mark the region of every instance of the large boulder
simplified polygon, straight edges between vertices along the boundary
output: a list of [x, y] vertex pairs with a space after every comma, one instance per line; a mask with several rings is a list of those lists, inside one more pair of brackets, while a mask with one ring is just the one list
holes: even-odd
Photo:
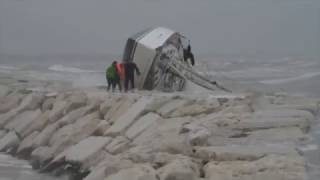
[[52, 147], [52, 151], [56, 154], [60, 153], [61, 152], [68, 147], [79, 142], [80, 141], [86, 138], [94, 133], [101, 120], [92, 118], [84, 118], [74, 123], [76, 124], [71, 124], [63, 127], [56, 132], [51, 139], [49, 143]]
[[105, 158], [96, 166], [92, 168], [90, 174], [83, 180], [104, 180], [106, 176], [107, 177], [118, 172], [123, 169], [131, 168], [134, 165], [130, 160], [122, 159], [118, 156], [115, 156], [107, 153], [106, 155], [105, 153]]
[[5, 96], [10, 92], [10, 88], [6, 86], [2, 85], [0, 85], [0, 98]]
[[181, 158], [179, 159], [173, 160], [173, 161], [163, 167], [161, 167], [158, 171], [160, 179], [161, 180], [197, 180], [200, 175], [200, 169], [199, 165], [192, 161], [191, 159], [187, 158]]
[[172, 112], [180, 107], [184, 107], [183, 106], [188, 104], [189, 102], [188, 100], [182, 99], [176, 99], [169, 101], [170, 102], [164, 104], [162, 107], [157, 110], [157, 113], [161, 115], [163, 117], [169, 117], [170, 113], [172, 113]]
[[21, 143], [19, 145], [17, 152], [20, 157], [27, 158], [31, 153], [33, 149], [32, 144], [33, 146], [33, 141], [35, 138], [39, 133], [38, 131], [34, 131], [34, 132], [30, 134], [30, 135], [23, 139]]
[[54, 123], [55, 122], [63, 116], [65, 112], [65, 110], [67, 107], [68, 103], [65, 101], [56, 101], [53, 106], [53, 109], [50, 111], [49, 118], [50, 123]]
[[33, 145], [36, 147], [40, 146], [44, 146], [48, 145], [49, 141], [52, 136], [57, 130], [60, 126], [56, 123], [52, 124], [50, 124], [46, 126], [46, 128], [42, 130], [38, 136], [34, 139]]
[[86, 94], [86, 93], [79, 91], [75, 91], [77, 92], [73, 92], [67, 99], [67, 104], [64, 114], [80, 107], [86, 105], [88, 98]]
[[111, 105], [112, 103], [112, 106], [106, 114], [105, 113], [104, 119], [112, 123], [116, 122], [120, 117], [123, 113], [124, 112], [128, 111], [128, 110], [133, 103], [133, 100], [128, 97], [124, 96], [119, 99], [116, 98], [112, 100]]
[[28, 95], [27, 95], [22, 101], [18, 107], [17, 106], [16, 111], [21, 112], [27, 110], [33, 110], [38, 109], [41, 105], [45, 97], [43, 93], [33, 93]]
[[111, 139], [108, 137], [95, 137], [91, 136], [81, 141], [77, 144], [67, 149], [58, 155], [53, 161], [59, 161], [63, 160], [69, 162], [77, 162], [83, 164], [89, 163], [91, 161], [97, 156], [99, 156], [99, 153], [104, 153], [103, 149], [107, 144], [111, 142]]
[[248, 161], [256, 160], [261, 158], [269, 154], [288, 155], [286, 156], [293, 155], [298, 155], [298, 154], [297, 150], [293, 147], [289, 145], [274, 144], [267, 145], [260, 144], [256, 145], [234, 145], [220, 146], [198, 147], [194, 147], [193, 150], [193, 156], [204, 160], [227, 161], [243, 160]]
[[105, 135], [115, 136], [120, 134], [121, 133], [122, 133], [134, 123], [137, 118], [139, 118], [140, 115], [151, 101], [152, 101], [152, 98], [144, 97], [143, 97], [140, 99], [135, 103], [126, 111], [122, 114], [119, 118], [105, 133]]
[[[80, 118], [87, 115], [88, 113], [92, 113], [92, 112], [96, 111], [97, 106], [95, 105], [97, 104], [91, 104], [84, 107], [81, 107], [70, 112], [60, 119], [58, 121], [59, 125], [62, 126], [73, 123]], [[96, 118], [98, 118], [97, 116]]]
[[33, 150], [31, 154], [31, 163], [34, 169], [39, 169], [48, 163], [54, 158], [53, 153], [48, 146], [40, 146]]
[[19, 93], [13, 93], [9, 94], [9, 95], [2, 98], [0, 98], [0, 113], [5, 113], [11, 110], [12, 109], [16, 108], [19, 104], [23, 96]]
[[98, 112], [94, 112], [94, 113], [89, 114], [79, 119], [73, 124], [69, 124], [61, 128], [56, 132], [54, 134], [51, 138], [49, 142], [50, 145], [54, 145], [53, 144], [66, 138], [71, 140], [71, 139], [77, 142], [77, 140], [80, 138], [76, 136], [86, 136], [90, 135], [96, 130], [97, 126], [100, 122], [100, 120], [96, 118], [100, 117]]
[[179, 107], [171, 113], [170, 117], [174, 117], [191, 116], [196, 116], [202, 114], [207, 114], [212, 113], [218, 110], [220, 107], [219, 103], [211, 105], [212, 104], [202, 104], [195, 103]]
[[158, 180], [158, 178], [156, 172], [151, 166], [147, 165], [137, 165], [132, 168], [124, 169], [106, 178], [105, 180]]
[[55, 98], [51, 97], [49, 98], [47, 98], [43, 103], [41, 109], [42, 107], [42, 111], [52, 110], [55, 100]]
[[29, 111], [37, 109], [41, 104], [44, 98], [44, 95], [41, 93], [34, 93], [26, 96], [21, 102], [19, 106], [13, 109], [12, 109], [6, 113], [0, 115], [0, 128], [4, 128], [2, 127], [6, 124], [18, 114], [24, 111], [31, 110]]
[[306, 180], [307, 178], [304, 159], [298, 156], [286, 156], [270, 155], [260, 159], [256, 161], [242, 161], [210, 162], [204, 167], [205, 177], [209, 180], [217, 180], [215, 179], [224, 180], [246, 180], [250, 179], [269, 180]]
[[124, 150], [127, 149], [130, 142], [127, 138], [122, 136], [117, 136], [119, 137], [114, 138], [111, 143], [106, 146], [106, 150], [110, 153], [112, 154], [116, 154], [120, 153]]
[[24, 137], [28, 136], [29, 135], [33, 132], [35, 131], [39, 131], [39, 132], [45, 128], [49, 122], [49, 115], [50, 111], [47, 111], [43, 113], [36, 118], [25, 130], [21, 132], [21, 136]]
[[13, 149], [17, 148], [20, 142], [20, 140], [16, 133], [14, 131], [10, 131], [10, 132], [6, 134], [3, 138], [0, 139], [0, 151], [5, 151], [9, 149]]
[[134, 139], [135, 138], [148, 128], [158, 120], [161, 118], [159, 115], [151, 112], [147, 114], [138, 119], [126, 132], [126, 136], [130, 139]]
[[182, 127], [184, 128], [181, 130], [182, 134], [183, 132], [187, 133], [187, 139], [190, 144], [194, 146], [200, 146], [207, 145], [208, 143], [208, 139], [211, 134], [210, 130], [206, 127], [201, 125], [195, 124], [186, 124]]
[[257, 144], [263, 142], [276, 143], [293, 142], [297, 142], [308, 139], [308, 135], [304, 134], [299, 127], [285, 127], [283, 128], [279, 128], [265, 129], [248, 132], [248, 138], [247, 136], [248, 141], [252, 144]]
[[41, 114], [41, 110], [39, 109], [35, 111], [25, 111], [18, 115], [5, 126], [6, 129], [9, 130], [13, 130], [17, 132], [21, 137], [22, 138], [24, 138], [25, 137], [20, 135], [28, 128], [28, 127], [32, 125], [32, 124], [37, 118]]

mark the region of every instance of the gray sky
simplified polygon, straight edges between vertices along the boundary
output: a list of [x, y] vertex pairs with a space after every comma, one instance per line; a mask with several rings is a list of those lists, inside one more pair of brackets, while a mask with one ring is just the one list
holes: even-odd
[[85, 54], [102, 53], [108, 53], [117, 54], [122, 53], [124, 46], [127, 37], [136, 32], [151, 26], [164, 26], [182, 32], [191, 39], [195, 54], [238, 55], [278, 55], [285, 56], [289, 55], [320, 56], [320, 0], [0, 0], [0, 53], [36, 54], [41, 53], [81, 53]]

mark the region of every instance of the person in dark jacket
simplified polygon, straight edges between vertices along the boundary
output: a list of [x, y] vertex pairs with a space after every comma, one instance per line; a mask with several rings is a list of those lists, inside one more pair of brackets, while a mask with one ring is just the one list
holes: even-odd
[[129, 89], [133, 89], [135, 88], [134, 79], [134, 74], [135, 70], [136, 72], [139, 77], [140, 73], [140, 72], [137, 66], [134, 62], [127, 62], [124, 64], [125, 76], [125, 90], [127, 93], [129, 86], [129, 81], [131, 85], [131, 88]]
[[184, 57], [184, 61], [187, 62], [188, 60], [189, 58], [191, 62], [190, 62], [193, 67], [195, 63], [193, 52], [192, 54], [191, 50], [191, 46], [189, 44], [186, 50], [185, 48], [183, 51]]

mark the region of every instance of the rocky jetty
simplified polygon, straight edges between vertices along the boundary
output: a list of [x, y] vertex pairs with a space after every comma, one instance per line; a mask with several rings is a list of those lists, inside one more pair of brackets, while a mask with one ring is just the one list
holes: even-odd
[[102, 90], [70, 89], [56, 92], [48, 91], [26, 90], [14, 84], [0, 85], [0, 151], [9, 153], [20, 158], [28, 159], [35, 169], [45, 173], [52, 173], [56, 175], [69, 174], [74, 179], [97, 180], [237, 180], [259, 179], [288, 180], [302, 180], [307, 179], [306, 164], [303, 154], [299, 149], [310, 139], [308, 131], [319, 110], [319, 101], [300, 97], [296, 97], [278, 93], [263, 95], [251, 94], [222, 96], [216, 95], [200, 96], [143, 92], [125, 94], [117, 93], [108, 93]]

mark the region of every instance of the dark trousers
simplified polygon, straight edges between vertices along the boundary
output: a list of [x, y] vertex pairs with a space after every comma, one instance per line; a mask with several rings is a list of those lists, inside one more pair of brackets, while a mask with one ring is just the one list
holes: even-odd
[[117, 84], [119, 88], [119, 91], [122, 91], [122, 88], [120, 78], [119, 76], [116, 76], [114, 80], [114, 84], [116, 85], [114, 85], [116, 89]]
[[126, 76], [125, 79], [125, 91], [130, 90], [128, 89], [129, 87], [129, 82], [131, 85], [131, 89], [134, 89], [135, 88], [134, 81], [134, 76]]
[[108, 92], [110, 89], [110, 87], [112, 87], [112, 91], [114, 91], [116, 84], [114, 80], [115, 79], [109, 78], [107, 78], [107, 82], [108, 84], [107, 88]]

